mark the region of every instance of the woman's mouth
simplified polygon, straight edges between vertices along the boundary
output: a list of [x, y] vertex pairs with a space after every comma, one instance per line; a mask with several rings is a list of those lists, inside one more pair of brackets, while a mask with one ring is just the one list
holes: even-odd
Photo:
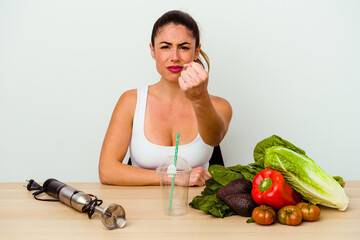
[[182, 71], [183, 67], [179, 65], [174, 65], [176, 66], [170, 66], [166, 68], [170, 71], [170, 72], [177, 73]]

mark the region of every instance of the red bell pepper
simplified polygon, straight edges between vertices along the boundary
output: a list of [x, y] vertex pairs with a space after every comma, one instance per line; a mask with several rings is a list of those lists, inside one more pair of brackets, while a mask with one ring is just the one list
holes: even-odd
[[279, 209], [287, 205], [295, 205], [301, 201], [301, 195], [292, 189], [290, 185], [286, 182], [284, 178], [280, 172], [269, 169], [264, 169], [255, 176], [252, 183], [252, 189], [251, 194], [254, 201], [259, 205], [264, 204], [272, 207], [278, 210]]

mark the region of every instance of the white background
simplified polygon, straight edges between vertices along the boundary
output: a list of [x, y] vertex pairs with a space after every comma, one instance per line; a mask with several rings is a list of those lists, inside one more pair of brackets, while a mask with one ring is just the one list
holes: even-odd
[[32, 178], [40, 182], [52, 177], [65, 181], [98, 181], [98, 159], [103, 139], [114, 107], [120, 95], [126, 90], [152, 84], [160, 80], [148, 47], [152, 27], [157, 18], [168, 10], [179, 9], [189, 13], [200, 23], [202, 49], [209, 55], [211, 62], [209, 93], [226, 98], [233, 106], [233, 118], [228, 134], [221, 145], [226, 166], [254, 162], [252, 153], [256, 143], [274, 134], [278, 135], [306, 151], [308, 156], [330, 174], [343, 176], [347, 180], [358, 180], [360, 165], [359, 151], [360, 147], [360, 95], [360, 1], [291, 1], [285, 0], [265, 1], [208, 1], [183, 0], [179, 1], [102, 1], [98, 0], [66, 1], [22, 1], [0, 0], [0, 181], [21, 181]]

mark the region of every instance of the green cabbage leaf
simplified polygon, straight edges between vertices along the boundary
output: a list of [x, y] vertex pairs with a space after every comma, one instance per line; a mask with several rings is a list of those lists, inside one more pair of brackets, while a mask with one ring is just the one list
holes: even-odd
[[[304, 199], [314, 204], [320, 204], [329, 207], [336, 208], [342, 211], [345, 211], [349, 203], [349, 199], [341, 185], [342, 179], [334, 178], [318, 166], [312, 159], [305, 155], [304, 151], [292, 145], [287, 145], [288, 142], [284, 142], [280, 137], [274, 135], [262, 143], [267, 143], [267, 146], [262, 146], [257, 149], [257, 153], [261, 154], [257, 156], [258, 161], [263, 161], [265, 168], [269, 168], [280, 172], [291, 186], [291, 187], [302, 195]], [[281, 143], [277, 145], [276, 142]]]

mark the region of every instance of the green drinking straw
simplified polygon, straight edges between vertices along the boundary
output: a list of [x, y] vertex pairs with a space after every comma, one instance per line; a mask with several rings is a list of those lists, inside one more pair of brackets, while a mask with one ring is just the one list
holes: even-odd
[[169, 204], [169, 212], [171, 212], [172, 208], [172, 203], [173, 193], [175, 178], [176, 168], [177, 160], [178, 148], [180, 133], [177, 133], [176, 143], [175, 152], [174, 160], [175, 172], [173, 175], [171, 184], [171, 188]]

